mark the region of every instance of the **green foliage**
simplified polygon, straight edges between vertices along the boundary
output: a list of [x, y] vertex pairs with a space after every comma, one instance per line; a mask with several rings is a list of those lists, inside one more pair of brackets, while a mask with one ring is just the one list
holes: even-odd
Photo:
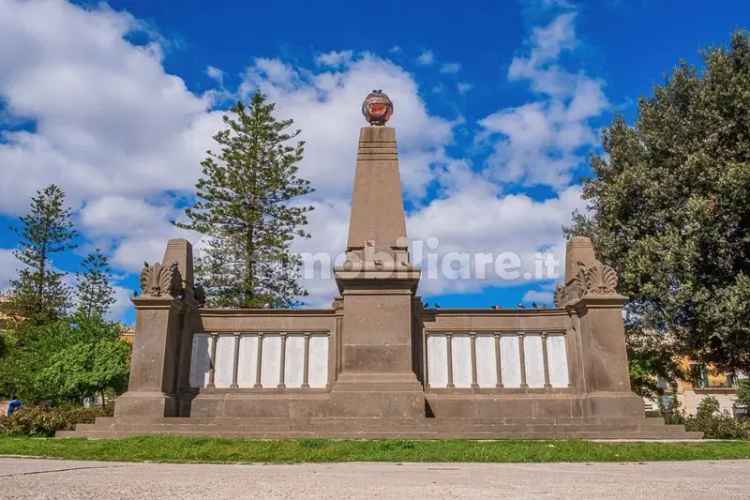
[[627, 340], [627, 348], [631, 386], [634, 392], [640, 396], [655, 399], [664, 394], [665, 385], [658, 383], [666, 381], [670, 384], [679, 378], [685, 377], [674, 354], [675, 350], [669, 343], [670, 337], [665, 335], [652, 335], [630, 325], [626, 330]]
[[202, 163], [203, 175], [196, 185], [198, 201], [185, 211], [190, 223], [175, 223], [180, 227], [190, 229], [209, 236], [207, 248], [196, 262], [196, 276], [205, 290], [209, 305], [224, 307], [259, 307], [267, 304], [274, 307], [287, 307], [295, 304], [296, 297], [307, 294], [297, 283], [301, 259], [290, 251], [290, 244], [295, 237], [310, 237], [300, 228], [307, 223], [306, 213], [313, 208], [296, 204], [292, 200], [312, 191], [308, 181], [297, 177], [298, 165], [303, 156], [303, 143], [288, 145], [301, 131], [287, 132], [293, 120], [279, 121], [273, 117], [274, 104], [267, 103], [263, 95], [256, 92], [248, 108], [239, 101], [224, 118], [226, 128], [215, 135], [214, 139], [221, 149], [218, 153], [210, 152]]
[[62, 281], [64, 274], [54, 270], [50, 261], [51, 255], [76, 247], [73, 241], [77, 234], [72, 225], [70, 210], [64, 206], [64, 193], [57, 185], [50, 185], [36, 194], [32, 199], [29, 213], [21, 218], [21, 228], [12, 228], [20, 238], [19, 248], [13, 253], [25, 267], [20, 270], [18, 278], [11, 283], [14, 311], [30, 321], [41, 323], [63, 316], [69, 304], [69, 292]]
[[719, 412], [720, 405], [717, 399], [711, 396], [707, 396], [702, 399], [698, 406], [696, 416], [688, 416], [685, 420], [685, 428], [689, 431], [699, 431], [704, 433], [704, 438], [709, 439], [750, 439], [750, 421], [741, 421], [731, 417], [722, 415]]
[[653, 97], [639, 100], [639, 116], [633, 128], [618, 117], [604, 133], [604, 155], [591, 158], [596, 177], [584, 183], [583, 195], [592, 210], [587, 214], [575, 214], [573, 226], [566, 231], [592, 237], [602, 260], [614, 266], [620, 276], [620, 291], [629, 298], [627, 321], [630, 331], [640, 331], [658, 338], [673, 336], [675, 341], [667, 343], [673, 353], [681, 353], [723, 371], [750, 371], [750, 202], [750, 45], [749, 35], [738, 31], [732, 38], [731, 47], [706, 50], [704, 72], [681, 63], [664, 85], [656, 86]]
[[77, 275], [77, 285], [78, 313], [87, 318], [102, 318], [108, 313], [110, 308], [115, 303], [114, 290], [110, 282], [111, 269], [106, 256], [102, 254], [101, 250], [97, 249], [87, 256], [82, 263], [82, 272]]
[[102, 395], [105, 390], [122, 391], [126, 386], [128, 374], [128, 361], [130, 346], [119, 338], [119, 330], [116, 324], [106, 322], [99, 317], [89, 318], [80, 315], [40, 325], [27, 324], [20, 330], [15, 344], [0, 361], [0, 375], [3, 380], [2, 390], [8, 395], [16, 394], [23, 401], [81, 402], [83, 398]]
[[24, 406], [9, 417], [4, 416], [0, 417], [0, 434], [33, 436], [34, 437], [51, 437], [59, 430], [74, 430], [76, 423], [93, 423], [97, 416], [112, 416], [112, 407], [104, 408], [98, 407], [86, 408], [78, 406], [47, 407], [35, 406]]
[[737, 388], [737, 402], [750, 408], [750, 379], [742, 379], [738, 381]]

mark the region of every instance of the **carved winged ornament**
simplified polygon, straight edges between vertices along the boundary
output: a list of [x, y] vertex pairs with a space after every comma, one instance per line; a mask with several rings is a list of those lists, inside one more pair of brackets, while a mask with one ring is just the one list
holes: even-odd
[[578, 270], [574, 278], [565, 285], [560, 285], [556, 288], [554, 300], [557, 307], [562, 307], [571, 302], [587, 296], [596, 295], [612, 295], [617, 294], [618, 278], [616, 271], [611, 267], [602, 263], [597, 260], [591, 265], [586, 265], [578, 261]]
[[146, 262], [140, 276], [140, 280], [142, 295], [152, 297], [180, 297], [183, 292], [182, 279], [176, 262], [169, 265], [165, 266], [159, 263], [150, 264]]

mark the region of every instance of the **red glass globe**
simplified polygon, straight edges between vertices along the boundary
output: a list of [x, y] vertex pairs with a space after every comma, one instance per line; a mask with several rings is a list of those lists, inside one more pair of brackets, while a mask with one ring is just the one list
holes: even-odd
[[392, 102], [387, 95], [380, 90], [373, 90], [365, 99], [362, 106], [362, 113], [366, 119], [371, 125], [382, 126], [389, 120], [393, 113], [394, 108]]

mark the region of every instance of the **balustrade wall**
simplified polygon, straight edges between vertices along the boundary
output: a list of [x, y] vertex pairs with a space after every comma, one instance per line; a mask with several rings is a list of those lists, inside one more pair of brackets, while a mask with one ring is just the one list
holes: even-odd
[[309, 332], [197, 333], [193, 335], [190, 374], [190, 386], [194, 388], [247, 389], [326, 388], [329, 383], [329, 332]]
[[472, 332], [468, 331], [444, 332], [428, 332], [426, 334], [426, 384], [430, 389], [475, 388], [528, 388], [533, 389], [556, 388], [567, 388], [569, 384], [568, 364], [564, 332]]

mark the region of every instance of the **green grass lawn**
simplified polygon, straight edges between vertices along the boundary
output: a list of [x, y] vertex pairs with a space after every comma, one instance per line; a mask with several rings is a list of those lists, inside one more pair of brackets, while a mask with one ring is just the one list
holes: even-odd
[[611, 443], [576, 440], [544, 441], [509, 440], [493, 441], [448, 440], [444, 441], [378, 440], [337, 440], [315, 439], [287, 440], [255, 440], [158, 436], [105, 440], [61, 439], [14, 437], [0, 437], [0, 455], [16, 455], [91, 460], [223, 463], [249, 463], [347, 462], [354, 461], [420, 462], [605, 462], [683, 460], [750, 459], [750, 441], [731, 441], [687, 443], [661, 443], [649, 442]]

